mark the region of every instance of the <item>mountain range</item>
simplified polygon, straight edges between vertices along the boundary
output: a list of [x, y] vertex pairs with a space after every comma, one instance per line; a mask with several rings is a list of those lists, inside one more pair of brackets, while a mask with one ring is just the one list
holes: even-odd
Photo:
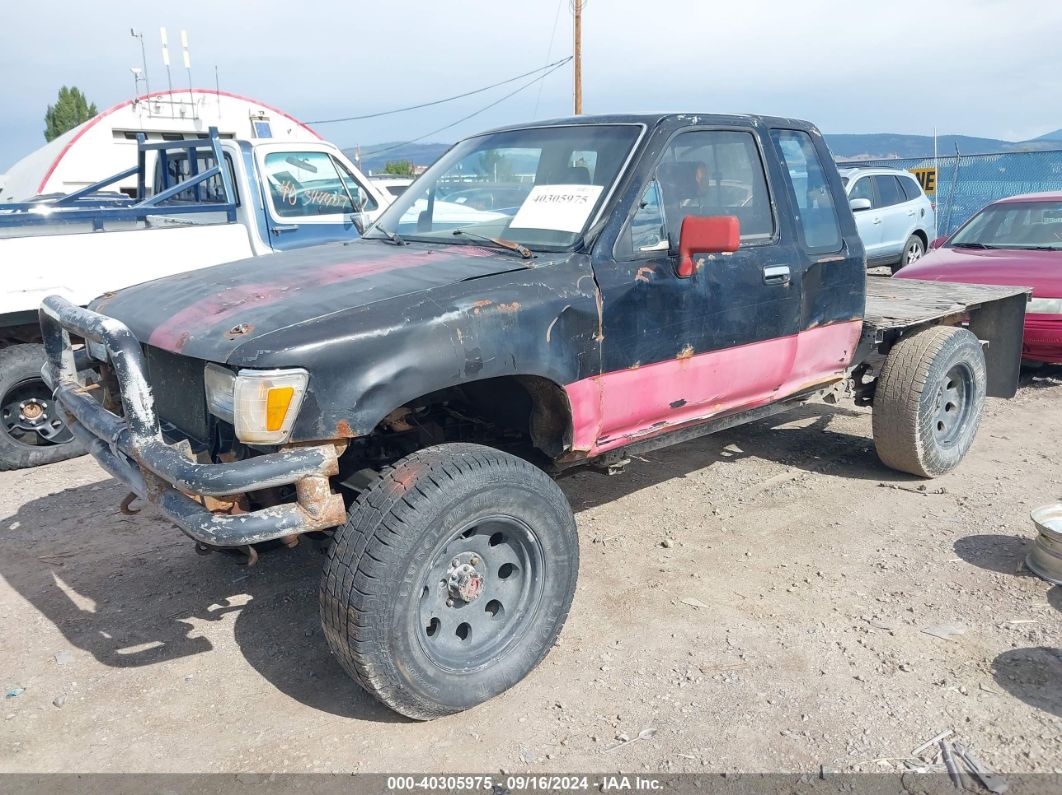
[[[933, 155], [933, 136], [884, 133], [870, 134], [825, 134], [826, 141], [837, 160], [929, 157]], [[957, 148], [960, 154], [978, 154], [1053, 149], [1062, 149], [1062, 128], [1033, 139], [1016, 141], [960, 135], [941, 135], [936, 142], [940, 156], [953, 155]], [[448, 149], [451, 144], [441, 143], [413, 143], [390, 142], [361, 147], [361, 169], [366, 172], [382, 172], [387, 162], [405, 160], [424, 166], [429, 165]], [[343, 151], [353, 159], [356, 151], [349, 147]]]

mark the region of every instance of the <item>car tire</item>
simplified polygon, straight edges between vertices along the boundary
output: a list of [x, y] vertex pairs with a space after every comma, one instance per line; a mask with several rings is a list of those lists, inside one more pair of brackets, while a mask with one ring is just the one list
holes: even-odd
[[[44, 347], [39, 344], [17, 344], [0, 350], [0, 450], [0, 471], [28, 468], [67, 460], [84, 454], [84, 447], [74, 439], [61, 416], [56, 416], [57, 407], [41, 375], [41, 369], [45, 362]], [[30, 416], [26, 410], [26, 404], [32, 405], [37, 414]]]
[[924, 256], [926, 249], [926, 245], [922, 238], [916, 234], [912, 234], [905, 243], [902, 255], [900, 261], [892, 266], [892, 272], [895, 273], [904, 267], [920, 259]]
[[972, 444], [982, 415], [986, 391], [986, 368], [981, 344], [974, 334], [963, 328], [939, 326], [925, 329], [896, 343], [887, 356], [878, 377], [873, 402], [872, 426], [876, 451], [882, 462], [893, 469], [928, 478], [943, 475], [959, 464]]
[[553, 480], [529, 462], [490, 448], [469, 444], [446, 444], [419, 450], [385, 469], [350, 508], [346, 525], [337, 531], [320, 586], [321, 617], [327, 642], [344, 669], [368, 692], [399, 714], [424, 721], [468, 709], [516, 685], [544, 658], [564, 625], [575, 591], [579, 554], [575, 520], [565, 496]]

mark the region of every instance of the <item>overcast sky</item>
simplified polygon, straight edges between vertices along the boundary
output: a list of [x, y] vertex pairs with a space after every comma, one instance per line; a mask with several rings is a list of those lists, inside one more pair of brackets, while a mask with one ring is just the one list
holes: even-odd
[[[1062, 3], [1039, 0], [888, 0], [876, 3], [847, 0], [744, 0], [738, 3], [709, 0], [590, 0], [584, 13], [584, 112], [674, 110], [769, 113], [810, 119], [826, 132], [853, 132], [958, 133], [1019, 140], [1062, 128]], [[181, 28], [189, 31], [194, 84], [212, 88], [217, 64], [222, 89], [251, 96], [307, 120], [353, 115], [441, 98], [501, 80], [546, 64], [557, 11], [551, 61], [572, 53], [570, 0], [303, 0], [185, 0], [150, 3], [0, 0], [0, 171], [43, 143], [43, 114], [62, 84], [77, 84], [101, 110], [132, 96], [131, 66], [140, 66], [140, 48], [129, 27], [144, 31], [152, 90], [166, 88], [159, 43], [159, 26], [169, 28], [175, 87], [188, 85], [175, 45]], [[518, 84], [456, 102], [377, 120], [319, 126], [319, 132], [341, 146], [411, 139], [474, 112]], [[571, 65], [538, 84], [433, 139], [447, 141], [498, 124], [571, 113]]]

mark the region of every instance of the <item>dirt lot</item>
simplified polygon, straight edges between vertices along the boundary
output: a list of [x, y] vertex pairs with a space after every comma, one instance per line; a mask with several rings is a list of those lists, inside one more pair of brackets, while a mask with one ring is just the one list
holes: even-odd
[[[467, 713], [423, 725], [399, 719], [363, 694], [330, 657], [318, 624], [316, 589], [323, 555], [314, 543], [265, 555], [252, 570], [223, 555], [197, 556], [191, 542], [158, 518], [118, 514], [123, 489], [88, 458], [35, 471], [0, 474], [0, 687], [19, 694], [0, 701], [0, 771], [607, 771], [701, 771], [896, 770], [911, 748], [950, 728], [996, 770], [1062, 772], [1058, 740], [1062, 732], [1062, 592], [1023, 571], [1022, 561], [1033, 532], [1028, 511], [1062, 496], [1062, 367], [1027, 376], [1016, 401], [991, 401], [974, 450], [960, 470], [927, 485], [885, 470], [873, 455], [868, 411], [809, 408], [653, 454], [614, 478], [584, 472], [562, 481], [577, 513], [582, 542], [581, 584], [559, 645], [528, 679], [502, 697]], [[957, 623], [966, 630], [947, 640], [924, 632]], [[618, 751], [616, 738], [656, 730]]]

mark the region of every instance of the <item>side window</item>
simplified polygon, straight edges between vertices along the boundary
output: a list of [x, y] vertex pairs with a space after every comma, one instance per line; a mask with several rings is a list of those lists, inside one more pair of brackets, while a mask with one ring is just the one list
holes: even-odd
[[687, 215], [702, 216], [734, 215], [739, 218], [742, 244], [773, 238], [774, 220], [770, 205], [765, 173], [754, 137], [751, 133], [734, 131], [693, 131], [678, 135], [666, 149], [657, 168], [657, 181], [666, 225], [672, 244], [676, 245], [683, 220]]
[[359, 182], [347, 168], [339, 161], [332, 157], [333, 162], [339, 173], [341, 179], [358, 208], [357, 211], [372, 211], [377, 209], [378, 205], [371, 195], [363, 188]]
[[900, 186], [896, 177], [891, 175], [878, 175], [873, 177], [880, 197], [882, 207], [886, 207], [898, 204], [907, 200]]
[[848, 196], [849, 200], [860, 198], [871, 200], [871, 206], [874, 208], [876, 199], [871, 181], [869, 177], [862, 177], [856, 182]]
[[805, 246], [810, 252], [832, 252], [841, 249], [841, 234], [833, 196], [826, 179], [825, 172], [810, 135], [804, 131], [792, 130], [772, 130], [772, 136], [789, 174], [789, 189], [803, 233]]
[[654, 179], [647, 187], [641, 198], [638, 208], [628, 225], [627, 237], [623, 238], [625, 253], [629, 254], [638, 252], [667, 250], [668, 246], [667, 230], [660, 195], [660, 187]]
[[906, 200], [911, 201], [920, 198], [922, 194], [920, 187], [914, 178], [905, 176], [898, 178], [906, 198]]
[[[347, 182], [340, 175], [332, 158], [326, 152], [302, 152], [292, 151], [268, 153], [265, 158], [265, 174], [274, 210], [279, 217], [308, 217], [355, 212], [354, 201], [357, 197], [349, 190]], [[353, 183], [353, 177], [347, 173], [347, 178]]]
[[[220, 175], [216, 175], [199, 184], [199, 198], [194, 186], [176, 194], [165, 204], [192, 203], [222, 203], [225, 199], [224, 183]], [[187, 157], [180, 155], [167, 158], [168, 182], [170, 186], [192, 177], [191, 165]], [[196, 150], [196, 173], [201, 173], [215, 166], [213, 154], [210, 150]], [[231, 157], [225, 152], [224, 157], [237, 206], [239, 204], [239, 195]], [[160, 169], [157, 165], [154, 182], [154, 190], [156, 194], [163, 190]]]

